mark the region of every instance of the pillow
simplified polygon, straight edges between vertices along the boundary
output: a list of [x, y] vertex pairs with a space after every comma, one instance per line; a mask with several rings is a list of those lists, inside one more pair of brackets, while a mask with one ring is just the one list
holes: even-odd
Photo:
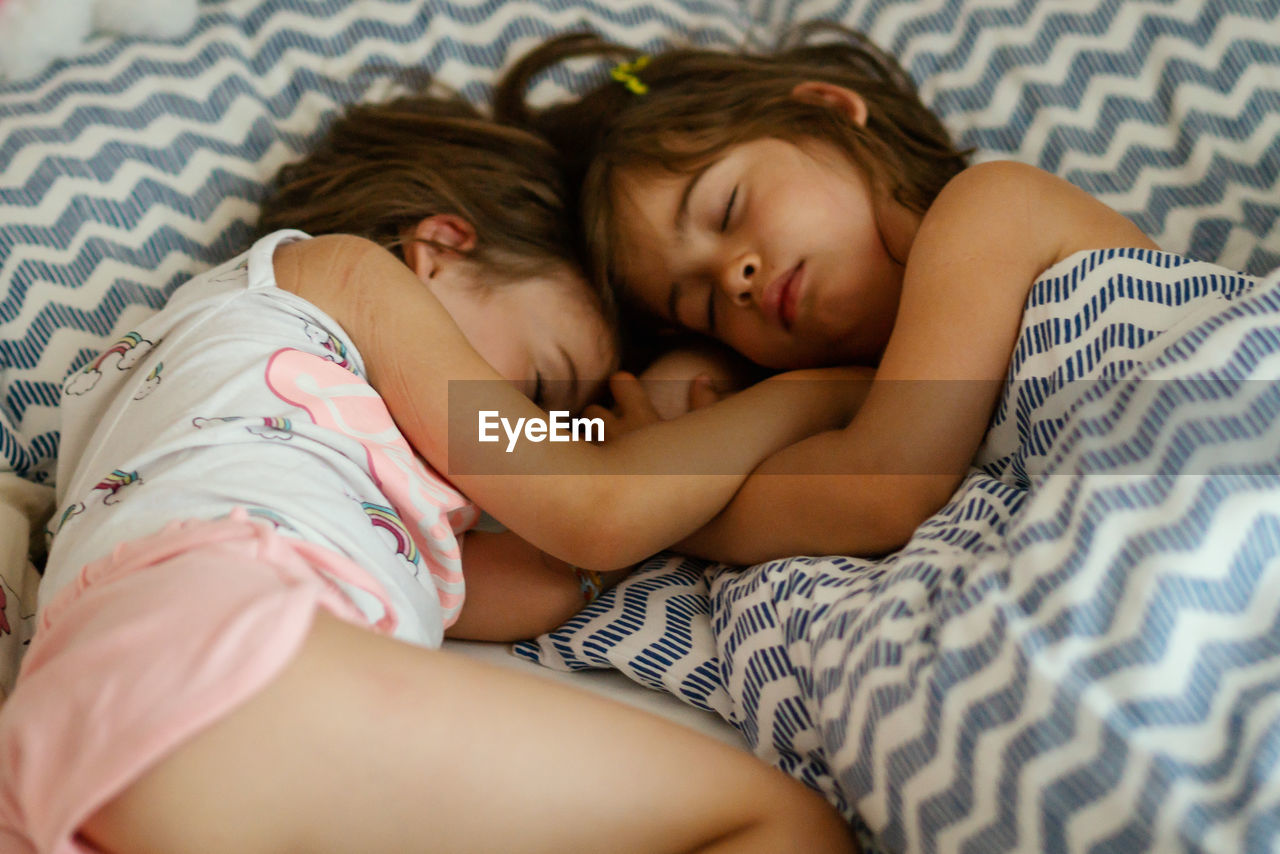
[[[167, 43], [115, 37], [91, 40], [74, 60], [57, 63], [37, 78], [0, 84], [0, 352], [4, 366], [0, 432], [5, 467], [39, 483], [51, 480], [58, 439], [56, 407], [61, 380], [117, 337], [116, 332], [158, 307], [180, 282], [246, 248], [265, 183], [281, 165], [308, 149], [329, 116], [346, 102], [387, 98], [414, 82], [412, 72], [425, 70], [472, 100], [484, 102], [499, 68], [549, 35], [583, 27], [652, 51], [673, 40], [725, 46], [742, 44], [750, 21], [735, 0], [513, 0], [463, 4], [439, 0], [229, 0], [201, 4], [200, 19], [188, 36]], [[553, 98], [597, 71], [557, 69], [537, 92]]]

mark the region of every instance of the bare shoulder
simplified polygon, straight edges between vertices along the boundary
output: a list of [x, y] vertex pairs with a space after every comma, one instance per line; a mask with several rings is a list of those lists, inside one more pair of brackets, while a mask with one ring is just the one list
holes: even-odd
[[1070, 183], [1035, 167], [1013, 162], [990, 162], [971, 167], [949, 181], [922, 220], [908, 257], [897, 321], [881, 365], [890, 375], [990, 377], [1002, 376], [1031, 284], [1044, 271], [1067, 256], [1084, 249], [1122, 247], [1158, 248], [1132, 222]]
[[[348, 333], [369, 362], [371, 356], [383, 350], [393, 353], [406, 343], [396, 338], [395, 332], [403, 328], [410, 338], [435, 334], [452, 343], [459, 335], [451, 318], [435, 297], [397, 255], [373, 241], [353, 235], [331, 234], [284, 245], [275, 252], [273, 263], [277, 286], [305, 299], [328, 314]], [[416, 330], [399, 321], [412, 316]]]
[[474, 352], [441, 303], [396, 254], [374, 242], [357, 236], [337, 234], [317, 237], [279, 247], [273, 259], [277, 285], [305, 299], [331, 317], [347, 333], [363, 357], [372, 385], [391, 403], [403, 395], [405, 408], [412, 407], [416, 382], [433, 375], [447, 375], [459, 379], [493, 379], [497, 374]]
[[357, 279], [366, 273], [368, 264], [395, 260], [384, 248], [366, 238], [343, 234], [331, 234], [285, 244], [276, 250], [273, 260], [275, 278], [277, 286], [314, 302], [327, 309], [325, 303], [331, 300], [334, 294], [348, 290], [357, 284]]
[[944, 244], [961, 244], [1025, 254], [1027, 261], [1040, 268], [1037, 273], [1075, 252], [1085, 249], [1123, 247], [1158, 248], [1154, 242], [1126, 217], [1064, 179], [1036, 167], [1012, 161], [993, 161], [966, 168], [946, 185], [922, 221], [921, 233], [926, 239], [922, 249], [941, 237]]

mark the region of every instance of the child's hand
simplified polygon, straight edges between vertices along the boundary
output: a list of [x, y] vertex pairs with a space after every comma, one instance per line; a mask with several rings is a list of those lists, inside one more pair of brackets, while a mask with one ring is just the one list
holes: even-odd
[[606, 443], [621, 436], [662, 420], [640, 381], [631, 372], [619, 371], [610, 376], [608, 381], [609, 389], [614, 401], [614, 408], [610, 410], [598, 404], [589, 405], [582, 414], [586, 417], [603, 419], [605, 425], [604, 434]]
[[641, 374], [639, 378], [660, 419], [667, 420], [711, 404], [733, 392], [749, 385], [756, 379], [742, 363], [740, 357], [708, 343], [699, 343], [670, 350], [656, 358]]
[[[664, 380], [656, 386], [625, 372], [617, 372], [609, 378], [609, 385], [615, 404], [612, 410], [596, 404], [587, 407], [583, 413], [585, 417], [600, 418], [606, 423], [604, 433], [607, 441], [662, 420], [666, 420], [714, 404], [729, 392], [722, 394], [715, 388], [709, 375], [701, 374], [684, 383], [673, 380]], [[687, 390], [684, 401], [654, 400], [655, 395], [660, 398], [677, 385], [683, 385]]]

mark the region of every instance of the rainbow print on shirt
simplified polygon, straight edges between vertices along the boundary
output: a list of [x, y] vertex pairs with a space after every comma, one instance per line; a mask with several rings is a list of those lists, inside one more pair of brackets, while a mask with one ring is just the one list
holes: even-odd
[[[274, 354], [268, 364], [265, 378], [269, 388], [282, 400], [304, 411], [314, 424], [357, 441], [364, 450], [369, 473], [403, 525], [383, 528], [398, 536], [402, 529], [413, 543], [443, 608], [446, 628], [456, 622], [465, 594], [459, 535], [474, 524], [479, 512], [462, 494], [417, 456], [397, 427], [381, 397], [366, 381], [324, 357], [285, 347]], [[379, 521], [389, 524], [391, 518], [383, 515]]]
[[160, 385], [164, 362], [159, 362], [144, 379], [142, 385], [134, 395], [133, 400], [141, 400], [147, 397]]
[[93, 491], [104, 491], [103, 504], [113, 504], [117, 502], [119, 494], [122, 490], [136, 483], [141, 483], [142, 479], [136, 471], [125, 472], [117, 469], [112, 471], [109, 475], [93, 487]]
[[420, 553], [411, 533], [393, 509], [376, 503], [362, 501], [361, 505], [374, 527], [389, 532], [392, 537], [396, 553], [415, 566], [420, 563]]
[[63, 512], [59, 518], [56, 527], [51, 524], [46, 526], [45, 530], [46, 536], [46, 542], [51, 541], [52, 537], [57, 534], [70, 519], [84, 512], [85, 508], [85, 504], [81, 502], [75, 502], [67, 507]]
[[269, 440], [289, 441], [292, 437], [293, 425], [290, 419], [278, 416], [256, 417], [235, 416], [219, 417], [208, 417], [198, 416], [192, 419], [192, 425], [198, 429], [203, 429], [208, 426], [216, 424], [228, 424], [240, 422], [248, 422], [242, 425], [247, 432]]
[[348, 350], [346, 344], [326, 329], [317, 326], [303, 319], [304, 331], [308, 338], [320, 346], [329, 354], [325, 358], [343, 368], [354, 371], [354, 367], [348, 356]]
[[[72, 376], [67, 382], [64, 388], [65, 395], [78, 396], [86, 394], [98, 384], [105, 369], [113, 365], [119, 371], [131, 370], [155, 346], [155, 342], [145, 338], [136, 332], [130, 332], [114, 343], [94, 360]], [[158, 382], [159, 367], [153, 372]]]

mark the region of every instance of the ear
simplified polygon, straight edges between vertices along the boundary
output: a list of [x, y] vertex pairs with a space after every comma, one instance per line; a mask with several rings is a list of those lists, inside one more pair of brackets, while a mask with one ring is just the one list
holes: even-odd
[[403, 250], [406, 263], [423, 282], [433, 278], [446, 265], [470, 252], [476, 245], [476, 231], [469, 222], [459, 216], [451, 214], [439, 214], [424, 218], [404, 234]]
[[805, 102], [827, 106], [839, 111], [856, 124], [865, 126], [868, 112], [865, 100], [857, 93], [845, 87], [822, 81], [807, 81], [796, 85], [791, 92], [792, 97]]

